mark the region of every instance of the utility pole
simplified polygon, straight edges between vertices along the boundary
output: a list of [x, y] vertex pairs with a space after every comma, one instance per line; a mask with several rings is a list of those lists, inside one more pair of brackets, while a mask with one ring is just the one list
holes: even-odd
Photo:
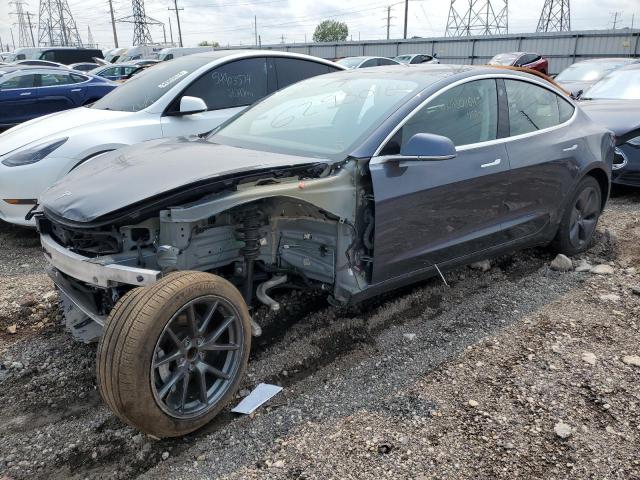
[[[386, 35], [386, 39], [389, 40], [390, 38], [390, 32], [391, 12], [391, 6], [387, 6], [387, 16]], [[406, 34], [405, 32], [405, 36], [406, 38]]]
[[404, 37], [402, 38], [406, 39], [407, 38], [408, 18], [408, 10], [409, 0], [405, 0], [405, 7], [404, 26]]
[[116, 29], [114, 12], [113, 7], [112, 0], [108, 0], [110, 12], [112, 27], [114, 42], [115, 49], [119, 47]]
[[613, 17], [613, 30], [615, 30], [618, 22], [618, 17], [621, 16], [621, 12], [620, 12], [617, 11], [612, 13]]
[[172, 28], [171, 17], [169, 17], [169, 23], [170, 35], [171, 45], [174, 46], [174, 41], [173, 37]]
[[27, 12], [25, 13], [27, 17], [29, 30], [30, 32], [31, 42], [32, 46], [36, 46], [33, 32], [33, 28], [31, 20], [31, 15], [34, 15], [30, 12]]
[[12, 40], [13, 50], [17, 49], [16, 48], [15, 41], [12, 28], [10, 28], [10, 31]]
[[184, 8], [178, 8], [177, 4], [177, 0], [174, 0], [174, 8], [169, 7], [168, 10], [175, 11], [176, 15], [178, 29], [179, 45], [181, 47], [183, 47], [183, 44], [181, 30], [181, 26], [179, 16], [179, 12], [180, 10], [184, 10]]
[[165, 46], [167, 43], [167, 39], [165, 25], [166, 24], [162, 23], [163, 32], [164, 42]]
[[254, 15], [254, 27], [255, 43], [256, 47], [258, 45], [258, 41], [257, 24], [257, 16]]

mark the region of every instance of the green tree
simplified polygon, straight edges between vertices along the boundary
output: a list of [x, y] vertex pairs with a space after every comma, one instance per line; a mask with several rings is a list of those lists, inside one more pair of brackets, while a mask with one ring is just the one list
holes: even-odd
[[316, 28], [313, 37], [313, 42], [328, 42], [343, 41], [347, 39], [348, 35], [348, 27], [346, 23], [333, 20], [323, 20]]
[[198, 46], [205, 47], [205, 46], [218, 47], [220, 46], [218, 42], [214, 41], [211, 42], [207, 41], [201, 41], [198, 45]]

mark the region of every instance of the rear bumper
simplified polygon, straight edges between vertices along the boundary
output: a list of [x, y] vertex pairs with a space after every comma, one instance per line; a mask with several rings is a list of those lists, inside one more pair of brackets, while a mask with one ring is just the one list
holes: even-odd
[[49, 234], [41, 234], [41, 243], [50, 266], [75, 279], [88, 284], [100, 287], [107, 288], [119, 285], [146, 286], [156, 283], [162, 276], [161, 271], [126, 266], [110, 263], [103, 259], [85, 257], [75, 253], [60, 245]]

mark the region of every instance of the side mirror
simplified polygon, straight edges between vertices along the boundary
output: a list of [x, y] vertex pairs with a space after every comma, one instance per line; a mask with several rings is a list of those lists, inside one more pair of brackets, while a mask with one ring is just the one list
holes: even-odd
[[455, 158], [457, 154], [454, 144], [449, 138], [438, 135], [426, 133], [419, 133], [412, 136], [406, 144], [402, 148], [400, 154], [403, 157], [412, 157], [416, 159], [433, 161], [440, 160], [446, 160]]
[[199, 113], [207, 111], [207, 106], [203, 99], [197, 97], [187, 96], [183, 96], [180, 101], [180, 106], [179, 115], [187, 115]]

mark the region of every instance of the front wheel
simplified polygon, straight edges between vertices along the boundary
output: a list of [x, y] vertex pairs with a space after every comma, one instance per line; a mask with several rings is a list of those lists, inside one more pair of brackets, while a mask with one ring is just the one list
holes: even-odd
[[101, 395], [110, 408], [124, 421], [145, 432], [161, 438], [184, 435], [201, 427], [213, 419], [233, 396], [245, 371], [249, 356], [251, 337], [250, 316], [242, 295], [231, 283], [217, 276], [200, 272], [175, 272], [150, 287], [133, 289], [118, 302], [105, 324], [105, 331], [98, 348], [97, 375]]
[[602, 193], [598, 181], [592, 177], [587, 176], [579, 184], [563, 215], [557, 234], [553, 244], [555, 250], [566, 255], [574, 255], [585, 251], [590, 245], [596, 229], [602, 207], [601, 197]]

